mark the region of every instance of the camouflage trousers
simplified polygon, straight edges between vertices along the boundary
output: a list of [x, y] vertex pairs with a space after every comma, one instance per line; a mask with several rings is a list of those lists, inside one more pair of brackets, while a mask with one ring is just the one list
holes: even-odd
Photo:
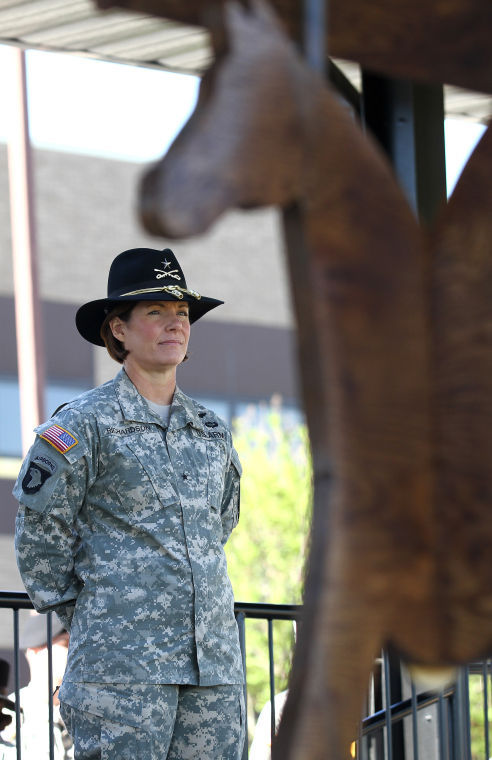
[[62, 717], [74, 742], [76, 760], [241, 760], [245, 737], [244, 693], [242, 685], [222, 685], [209, 687], [169, 685], [119, 685], [80, 683], [63, 687], [60, 696]]

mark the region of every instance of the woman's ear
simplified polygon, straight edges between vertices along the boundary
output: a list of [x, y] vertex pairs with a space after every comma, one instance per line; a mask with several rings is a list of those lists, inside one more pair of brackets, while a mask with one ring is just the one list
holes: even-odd
[[111, 330], [114, 337], [121, 342], [123, 342], [125, 332], [124, 328], [125, 324], [119, 317], [114, 317], [109, 324]]

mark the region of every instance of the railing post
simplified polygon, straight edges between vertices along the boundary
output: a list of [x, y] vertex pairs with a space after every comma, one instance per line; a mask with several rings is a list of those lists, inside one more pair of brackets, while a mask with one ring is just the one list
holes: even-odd
[[466, 751], [463, 755], [464, 760], [472, 760], [471, 745], [471, 735], [470, 712], [470, 695], [469, 688], [470, 670], [468, 666], [465, 666], [462, 670], [462, 674], [464, 684], [463, 687], [463, 714], [465, 725], [465, 743]]
[[21, 742], [21, 726], [20, 703], [20, 673], [19, 650], [19, 608], [13, 608], [14, 642], [14, 673], [15, 695], [15, 700], [16, 708], [15, 712], [16, 728], [16, 744], [17, 760], [21, 760], [22, 755]]
[[268, 637], [269, 659], [269, 673], [270, 691], [271, 719], [270, 723], [271, 735], [271, 744], [273, 745], [274, 738], [276, 733], [275, 697], [275, 684], [274, 663], [273, 640], [273, 621], [270, 617], [268, 620]]
[[47, 638], [48, 660], [48, 711], [49, 733], [49, 760], [54, 760], [54, 733], [53, 710], [53, 675], [52, 636], [52, 613], [50, 612], [46, 615]]
[[384, 656], [384, 682], [385, 704], [385, 711], [386, 721], [385, 719], [386, 733], [387, 760], [393, 760], [393, 748], [392, 725], [391, 685], [390, 662], [388, 654], [385, 651]]
[[457, 760], [467, 760], [469, 751], [468, 746], [469, 742], [467, 726], [469, 721], [467, 690], [467, 676], [464, 670], [460, 669], [456, 683], [453, 704], [453, 721], [454, 725], [453, 740], [455, 751], [454, 755]]
[[245, 616], [244, 612], [239, 612], [236, 617], [239, 633], [240, 648], [243, 662], [244, 682], [244, 700], [245, 734], [245, 738], [242, 757], [242, 760], [248, 760], [248, 711], [247, 692], [246, 669], [246, 645], [245, 622]]
[[489, 679], [488, 677], [490, 662], [489, 660], [483, 662], [482, 668], [483, 690], [484, 723], [485, 758], [490, 758], [489, 722], [488, 715], [489, 711], [488, 688], [488, 683]]
[[419, 749], [418, 726], [417, 694], [415, 686], [412, 680], [411, 687], [411, 693], [412, 715], [412, 732], [413, 754], [413, 760], [419, 760]]
[[448, 735], [445, 729], [445, 722], [446, 718], [444, 708], [444, 699], [442, 693], [440, 693], [438, 701], [438, 732], [439, 754], [439, 760], [449, 760], [449, 755], [447, 737]]

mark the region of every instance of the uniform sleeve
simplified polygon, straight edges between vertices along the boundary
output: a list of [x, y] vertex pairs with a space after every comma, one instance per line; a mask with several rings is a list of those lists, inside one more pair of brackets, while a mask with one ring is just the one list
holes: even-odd
[[27, 591], [36, 609], [40, 612], [55, 611], [69, 631], [76, 599], [81, 588], [81, 582], [74, 571], [74, 559], [79, 542], [75, 526], [77, 516], [85, 500], [85, 495], [91, 480], [91, 465], [90, 446], [86, 432], [70, 417], [63, 421], [63, 427], [51, 421], [37, 429], [37, 437], [23, 464], [13, 492], [20, 504], [16, 521], [15, 546], [18, 568]]
[[239, 458], [236, 451], [232, 446], [230, 461], [228, 470], [226, 474], [221, 510], [222, 528], [222, 544], [226, 543], [232, 531], [238, 523], [240, 510], [240, 481], [242, 470]]

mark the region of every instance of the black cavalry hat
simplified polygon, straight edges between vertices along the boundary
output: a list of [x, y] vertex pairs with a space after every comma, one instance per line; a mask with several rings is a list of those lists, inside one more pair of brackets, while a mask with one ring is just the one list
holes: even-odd
[[156, 301], [183, 301], [189, 303], [191, 323], [195, 322], [210, 310], [222, 304], [223, 301], [203, 296], [188, 287], [182, 270], [172, 250], [168, 248], [161, 251], [147, 248], [135, 248], [120, 253], [112, 262], [108, 277], [107, 298], [88, 302], [79, 308], [76, 315], [76, 326], [83, 338], [96, 345], [105, 346], [99, 332], [106, 316], [115, 305], [124, 302], [133, 302], [145, 300]]

